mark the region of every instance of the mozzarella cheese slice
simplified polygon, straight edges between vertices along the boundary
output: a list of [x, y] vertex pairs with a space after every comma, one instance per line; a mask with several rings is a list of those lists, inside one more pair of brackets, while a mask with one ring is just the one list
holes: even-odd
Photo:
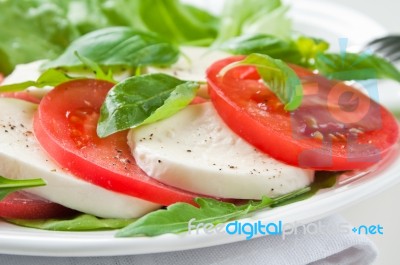
[[107, 190], [103, 188], [89, 183], [75, 177], [56, 165], [47, 154], [42, 151], [32, 132], [32, 119], [37, 107], [37, 105], [15, 99], [0, 99], [0, 175], [12, 179], [24, 179], [41, 178], [48, 182], [46, 186], [29, 189], [28, 191], [49, 200], [73, 209], [101, 217], [110, 218], [129, 218], [141, 216], [162, 206], [153, 203]]
[[260, 152], [232, 132], [224, 123], [213, 108], [212, 104], [208, 102], [203, 104], [191, 105], [169, 118], [159, 122], [131, 129], [128, 135], [128, 142], [138, 165], [150, 176], [166, 184], [186, 190], [202, 194], [225, 198], [250, 199], [261, 199], [264, 195], [273, 197], [284, 194], [309, 185], [313, 181], [314, 171], [306, 170], [284, 164]]

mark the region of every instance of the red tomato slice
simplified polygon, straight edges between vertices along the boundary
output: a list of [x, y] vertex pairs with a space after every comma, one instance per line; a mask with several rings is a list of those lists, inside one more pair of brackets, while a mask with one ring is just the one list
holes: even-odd
[[34, 119], [34, 132], [39, 142], [52, 158], [76, 176], [101, 187], [163, 205], [168, 205], [178, 202], [194, 203], [193, 199], [199, 195], [183, 191], [163, 184], [146, 175], [136, 164], [127, 144], [127, 131], [117, 133], [102, 139], [97, 136], [96, 129], [100, 108], [108, 92], [113, 84], [105, 81], [91, 80], [87, 79], [68, 82], [56, 87], [43, 98], [39, 106], [38, 111]]
[[7, 197], [0, 201], [0, 217], [4, 218], [13, 219], [40, 219], [59, 218], [63, 218], [72, 216], [78, 212], [55, 203], [44, 199], [38, 196], [25, 192], [15, 192], [8, 195]]
[[261, 81], [256, 69], [250, 66], [245, 66], [232, 69], [222, 77], [218, 75], [223, 67], [233, 62], [243, 59], [243, 57], [232, 57], [214, 63], [207, 71], [210, 97], [215, 107], [222, 118], [231, 129], [258, 149], [285, 163], [305, 168], [329, 170], [348, 170], [367, 167], [377, 162], [389, 152], [398, 140], [398, 125], [393, 115], [384, 108], [359, 91], [340, 82], [332, 81], [297, 66], [292, 66], [303, 82], [304, 90], [304, 96], [301, 107], [292, 112], [286, 112], [278, 99]]
[[4, 93], [0, 93], [0, 98], [14, 98], [26, 101], [33, 103], [38, 104], [40, 103], [40, 99], [34, 96], [27, 92], [2, 92]]

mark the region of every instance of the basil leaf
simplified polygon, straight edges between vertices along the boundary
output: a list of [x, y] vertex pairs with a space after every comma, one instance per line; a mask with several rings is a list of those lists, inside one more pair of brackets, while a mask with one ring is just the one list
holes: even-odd
[[42, 88], [46, 86], [55, 86], [73, 79], [74, 78], [70, 77], [65, 73], [61, 71], [53, 69], [50, 69], [42, 73], [36, 81], [28, 81], [20, 83], [0, 86], [0, 92], [12, 92], [21, 91], [29, 87], [33, 86], [38, 88]]
[[299, 107], [301, 103], [303, 95], [303, 91], [301, 81], [293, 70], [282, 61], [278, 59], [274, 59], [269, 56], [261, 54], [251, 54], [244, 59], [244, 60], [230, 64], [223, 68], [219, 74], [223, 75], [231, 69], [239, 66], [248, 65], [255, 66], [262, 79], [273, 93], [279, 98], [281, 102], [285, 104], [285, 110], [292, 111]]
[[198, 207], [185, 203], [176, 203], [164, 209], [152, 212], [140, 218], [132, 224], [121, 230], [115, 235], [118, 237], [129, 237], [142, 235], [149, 236], [154, 236], [169, 233], [180, 233], [188, 230], [188, 224], [191, 219], [197, 219], [191, 224], [195, 225], [199, 223], [210, 223], [215, 224], [222, 223], [245, 216], [249, 213], [262, 209], [270, 207], [276, 201], [282, 201], [304, 193], [310, 190], [307, 186], [306, 188], [272, 199], [264, 196], [261, 201], [251, 201], [243, 205], [238, 206], [234, 204], [220, 201], [209, 198], [196, 198], [195, 201]]
[[283, 40], [275, 36], [262, 34], [259, 34], [250, 36], [247, 35], [233, 38], [221, 44], [219, 48], [231, 53], [236, 54], [248, 55], [254, 53], [266, 54], [273, 58], [282, 60], [286, 62], [292, 62], [290, 63], [300, 64], [302, 60], [301, 54], [295, 42], [291, 40]]
[[20, 180], [8, 179], [0, 176], [0, 200], [2, 200], [9, 194], [16, 191], [23, 189], [41, 186], [43, 186], [47, 184], [41, 179], [28, 179]]
[[126, 27], [111, 27], [91, 32], [75, 40], [65, 51], [65, 52], [56, 59], [48, 62], [43, 65], [43, 69], [56, 68], [60, 68], [75, 69], [82, 68], [83, 64], [75, 55], [76, 51], [83, 57], [95, 62], [101, 66], [110, 67], [135, 67], [139, 66], [152, 65], [162, 66], [169, 65], [177, 61], [179, 54], [179, 49], [174, 45], [153, 34], [136, 31]]
[[9, 222], [21, 226], [39, 229], [45, 230], [60, 231], [89, 231], [108, 230], [119, 229], [125, 227], [133, 222], [136, 219], [106, 219], [100, 218], [87, 214], [82, 214], [70, 219], [55, 219], [35, 220], [13, 219], [5, 219]]
[[318, 54], [316, 58], [316, 67], [321, 74], [333, 79], [346, 80], [360, 80], [380, 78], [388, 78], [400, 82], [400, 73], [395, 66], [388, 61], [375, 55], [362, 53], [362, 54], [349, 53], [337, 54], [329, 53], [327, 54]]
[[148, 74], [129, 78], [119, 83], [110, 90], [100, 110], [100, 116], [97, 128], [97, 133], [99, 137], [105, 137], [116, 132], [130, 128], [136, 127], [143, 124], [153, 122], [168, 117], [172, 115], [189, 104], [195, 96], [200, 84], [194, 82], [189, 82], [180, 80], [165, 74]]

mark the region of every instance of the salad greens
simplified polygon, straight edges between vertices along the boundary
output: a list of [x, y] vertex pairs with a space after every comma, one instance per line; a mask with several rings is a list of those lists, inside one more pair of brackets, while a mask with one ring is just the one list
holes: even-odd
[[179, 55], [179, 51], [178, 47], [153, 34], [133, 30], [127, 27], [111, 27], [94, 31], [83, 36], [74, 41], [57, 59], [48, 62], [43, 65], [43, 69], [56, 68], [76, 69], [84, 67], [84, 63], [76, 56], [76, 51], [81, 56], [93, 61], [102, 66], [113, 67], [134, 67], [150, 65], [169, 65], [177, 61]]
[[232, 38], [220, 44], [219, 48], [233, 54], [242, 55], [246, 55], [254, 53], [266, 54], [273, 58], [284, 60], [282, 61], [298, 64], [302, 61], [302, 56], [299, 50], [295, 41], [290, 39], [286, 40], [277, 37], [273, 35], [261, 34], [257, 34], [255, 35], [246, 35]]
[[44, 186], [46, 185], [46, 182], [41, 179], [28, 179], [20, 180], [8, 179], [1, 176], [0, 177], [0, 201], [4, 199], [7, 195], [13, 192], [23, 189], [35, 187]]
[[224, 42], [219, 46], [221, 49], [234, 54], [248, 55], [254, 53], [266, 54], [276, 59], [280, 59], [286, 62], [296, 64], [307, 68], [311, 70], [318, 70], [319, 73], [329, 78], [341, 80], [356, 80], [375, 79], [379, 78], [384, 79], [391, 79], [400, 82], [400, 71], [391, 63], [385, 59], [371, 54], [361, 53], [348, 53], [344, 52], [339, 54], [328, 52], [329, 44], [323, 40], [302, 36], [295, 39], [282, 39], [276, 36], [260, 34], [254, 35], [246, 35], [234, 38]]
[[[14, 69], [15, 65], [41, 59], [53, 59], [60, 55], [72, 41], [85, 34], [99, 29], [116, 26], [125, 26], [135, 31], [150, 32], [167, 39], [176, 44], [208, 46], [214, 43], [218, 44], [232, 37], [239, 36], [245, 31], [253, 33], [266, 33], [288, 37], [291, 33], [291, 25], [286, 16], [287, 7], [283, 5], [280, 0], [263, 1], [255, 0], [248, 1], [240, 0], [226, 1], [222, 17], [218, 18], [206, 11], [190, 5], [182, 3], [178, 0], [73, 0], [69, 1], [49, 0], [24, 0], [20, 1], [2, 0], [0, 6], [2, 13], [0, 20], [0, 40], [0, 73], [8, 74]], [[94, 59], [84, 53], [78, 51], [84, 56]], [[244, 5], [250, 9], [243, 9]]]
[[5, 0], [7, 1], [0, 1], [0, 8], [1, 12], [0, 21], [0, 73], [9, 74], [17, 64], [24, 63], [40, 59], [49, 58], [54, 58], [64, 50], [69, 44], [69, 43], [80, 35], [79, 31], [69, 22], [66, 11], [58, 3], [63, 1], [38, 0], [22, 1]]
[[400, 83], [400, 72], [395, 66], [383, 58], [370, 54], [360, 54], [348, 53], [338, 54], [328, 53], [326, 54], [318, 54], [316, 57], [316, 67], [322, 75], [335, 79], [344, 80], [361, 80], [375, 78], [375, 79], [382, 78], [392, 79]]
[[217, 37], [213, 45], [215, 47], [224, 42], [234, 37], [240, 36], [244, 34], [268, 34], [283, 38], [290, 38], [291, 32], [291, 21], [286, 16], [286, 12], [288, 11], [288, 7], [282, 4], [281, 0], [271, 0], [267, 1], [251, 0], [237, 0], [233, 1], [225, 1], [225, 5], [220, 16], [220, 24]]
[[36, 220], [14, 219], [5, 219], [9, 222], [18, 225], [33, 228], [45, 230], [60, 231], [89, 231], [108, 230], [119, 229], [125, 227], [133, 222], [136, 219], [108, 219], [100, 218], [87, 214], [81, 214], [71, 219], [43, 219]]
[[294, 71], [282, 61], [278, 59], [274, 59], [267, 55], [253, 53], [240, 61], [232, 63], [223, 68], [219, 74], [223, 76], [225, 73], [233, 68], [240, 66], [247, 65], [255, 66], [262, 79], [273, 93], [279, 98], [281, 102], [285, 104], [285, 109], [291, 111], [300, 106], [303, 95], [303, 91], [301, 81]]
[[97, 134], [101, 137], [105, 137], [116, 132], [169, 117], [181, 109], [187, 106], [194, 98], [199, 87], [199, 83], [188, 81], [190, 82], [180, 80], [165, 74], [148, 74], [131, 77], [117, 84], [108, 94], [100, 110], [100, 116], [97, 129]]
[[263, 209], [280, 206], [285, 204], [303, 200], [311, 196], [321, 189], [332, 187], [336, 182], [336, 174], [326, 173], [319, 173], [311, 186], [274, 198], [264, 197], [259, 201], [250, 201], [241, 205], [236, 205], [231, 203], [223, 202], [208, 198], [196, 198], [195, 200], [198, 207], [185, 203], [176, 203], [166, 208], [148, 214], [140, 218], [128, 226], [117, 232], [116, 237], [128, 237], [145, 235], [146, 236], [154, 236], [169, 233], [178, 233], [187, 231], [189, 221], [194, 218], [197, 219], [191, 224], [195, 225], [199, 223], [210, 223], [214, 224], [223, 223], [233, 219], [241, 218], [246, 216], [250, 213]]

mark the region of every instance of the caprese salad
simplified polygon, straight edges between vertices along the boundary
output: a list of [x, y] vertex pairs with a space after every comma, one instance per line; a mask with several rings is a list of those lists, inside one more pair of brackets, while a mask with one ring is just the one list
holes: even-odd
[[[155, 235], [185, 231], [189, 219], [219, 223], [244, 216], [254, 211], [303, 199], [322, 188], [334, 185], [336, 175], [327, 173], [367, 168], [383, 160], [396, 146], [399, 138], [398, 123], [391, 113], [359, 89], [346, 84], [343, 80], [389, 78], [400, 81], [400, 72], [387, 61], [374, 55], [329, 53], [326, 41], [303, 36], [291, 36], [284, 7], [279, 0], [268, 6], [262, 1], [246, 1], [250, 11], [240, 9], [243, 1], [228, 1], [220, 19], [203, 10], [175, 1], [156, 1], [153, 16], [143, 16], [143, 10], [151, 1], [131, 1], [127, 5], [137, 13], [136, 21], [120, 10], [114, 9], [95, 9], [103, 24], [99, 25], [87, 20], [88, 32], [74, 38], [63, 52], [53, 48], [59, 44], [49, 42], [57, 55], [38, 55], [21, 61], [21, 57], [12, 60], [14, 48], [0, 45], [0, 51], [7, 59], [7, 67], [0, 68], [5, 76], [0, 88], [0, 217], [7, 221], [24, 226], [53, 230], [90, 230], [123, 228], [117, 236]], [[281, 23], [265, 32], [263, 18], [254, 19], [259, 14], [272, 14], [268, 22]], [[26, 6], [6, 1], [0, 4], [6, 7], [40, 9], [42, 5]], [[74, 5], [60, 6], [49, 0], [53, 7], [71, 11]], [[120, 12], [121, 21], [111, 20], [112, 12]], [[69, 26], [82, 26], [77, 21], [71, 20]], [[120, 1], [108, 1], [118, 6]], [[238, 21], [232, 22], [233, 13]]]

